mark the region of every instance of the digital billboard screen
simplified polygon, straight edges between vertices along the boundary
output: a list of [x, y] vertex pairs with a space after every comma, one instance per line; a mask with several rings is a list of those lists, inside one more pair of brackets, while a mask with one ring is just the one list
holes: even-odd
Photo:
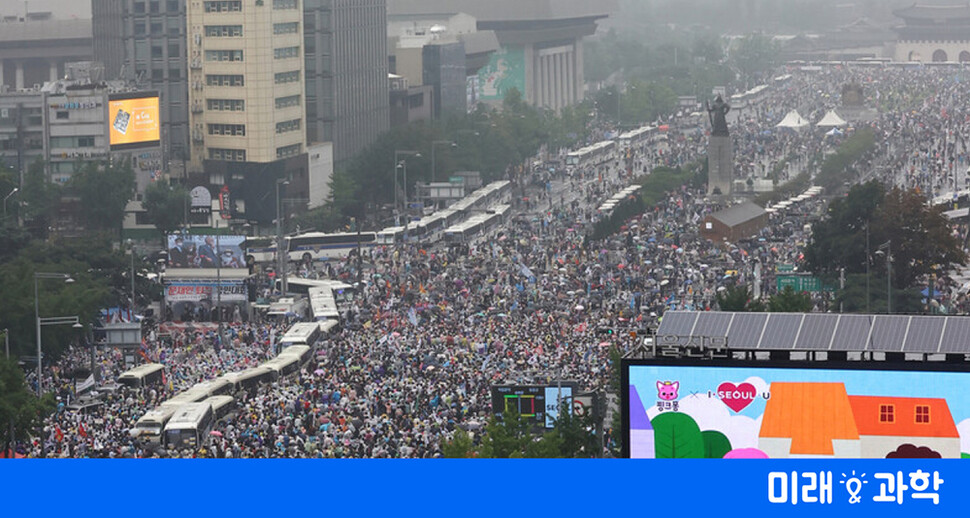
[[853, 458], [970, 458], [970, 372], [919, 363], [920, 371], [896, 364], [805, 364], [767, 367], [764, 362], [706, 361], [702, 364], [654, 360], [624, 360], [622, 409], [624, 426], [624, 453], [631, 458], [791, 458], [804, 457]]
[[245, 236], [226, 235], [193, 235], [171, 234], [167, 236], [168, 246], [168, 268], [246, 268], [245, 255], [242, 246], [245, 240]]
[[159, 98], [157, 94], [148, 94], [143, 93], [118, 95], [109, 97], [108, 109], [109, 143], [112, 150], [135, 148], [158, 145], [160, 141], [160, 121]]
[[492, 387], [492, 404], [493, 414], [500, 419], [508, 412], [513, 411], [517, 412], [523, 419], [534, 422], [539, 426], [546, 428], [554, 428], [555, 421], [558, 417], [560, 404], [565, 404], [572, 408], [572, 400], [575, 386], [575, 382], [564, 382], [560, 384], [538, 385], [500, 385]]

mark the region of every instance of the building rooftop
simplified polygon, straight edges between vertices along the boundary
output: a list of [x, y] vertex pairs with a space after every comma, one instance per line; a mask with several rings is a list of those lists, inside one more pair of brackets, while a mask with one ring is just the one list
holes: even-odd
[[958, 5], [927, 5], [913, 4], [912, 6], [895, 10], [894, 14], [899, 17], [909, 20], [930, 21], [937, 23], [944, 23], [955, 20], [970, 20], [970, 4]]
[[27, 42], [47, 40], [60, 40], [93, 39], [92, 21], [88, 19], [79, 19], [61, 20], [54, 19], [50, 20], [23, 22], [10, 22], [0, 23], [0, 43], [7, 42]]
[[745, 202], [712, 214], [710, 217], [717, 220], [730, 227], [738, 225], [767, 214], [763, 208], [751, 202]]
[[490, 0], [485, 2], [477, 0], [388, 0], [388, 16], [395, 16], [418, 14], [445, 14], [462, 12], [470, 14], [482, 22], [507, 21], [541, 21], [596, 17], [605, 17], [617, 10], [616, 0], [601, 0], [594, 2], [587, 0], [533, 0], [526, 2], [519, 0]]

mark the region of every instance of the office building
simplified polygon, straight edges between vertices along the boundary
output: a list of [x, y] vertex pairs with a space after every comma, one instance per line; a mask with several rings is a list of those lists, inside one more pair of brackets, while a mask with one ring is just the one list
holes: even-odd
[[389, 129], [390, 118], [387, 52], [387, 33], [386, 0], [304, 0], [304, 39], [306, 51], [306, 89], [307, 137], [310, 142], [333, 142], [333, 160], [338, 166], [352, 158], [376, 140], [379, 135]]

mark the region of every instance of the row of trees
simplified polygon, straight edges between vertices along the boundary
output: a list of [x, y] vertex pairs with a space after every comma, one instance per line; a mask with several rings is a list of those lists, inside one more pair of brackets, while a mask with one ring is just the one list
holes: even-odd
[[447, 181], [448, 172], [465, 170], [480, 172], [484, 181], [509, 178], [545, 145], [551, 151], [586, 139], [594, 115], [591, 103], [583, 103], [563, 109], [560, 114], [528, 105], [516, 89], [508, 92], [500, 110], [481, 105], [474, 113], [453, 115], [432, 123], [419, 122], [395, 128], [383, 134], [344, 168], [335, 170], [331, 183], [331, 198], [325, 206], [287, 223], [291, 226], [329, 230], [348, 226], [351, 218], [361, 219], [395, 200], [395, 186], [398, 198], [403, 200], [404, 188], [403, 168], [395, 171], [395, 150], [417, 151], [418, 155], [398, 156], [406, 163], [408, 192], [413, 193], [414, 182]]
[[891, 264], [891, 278], [889, 282], [893, 289], [893, 310], [899, 312], [918, 312], [922, 310], [919, 291], [931, 274], [943, 274], [957, 264], [966, 265], [967, 257], [960, 242], [952, 233], [942, 208], [927, 205], [925, 197], [914, 190], [888, 189], [877, 181], [853, 186], [845, 197], [836, 199], [829, 205], [828, 214], [813, 226], [813, 240], [805, 249], [805, 265], [807, 269], [831, 281], [844, 272], [846, 279], [846, 289], [839, 295], [846, 311], [863, 311], [884, 308], [888, 287], [877, 299], [870, 296], [886, 284]]
[[483, 434], [475, 439], [466, 431], [458, 429], [454, 432], [451, 440], [443, 444], [443, 455], [447, 458], [589, 458], [601, 456], [600, 440], [595, 433], [595, 423], [592, 416], [577, 417], [566, 411], [560, 411], [552, 429], [540, 435], [534, 433], [534, 425], [513, 411], [506, 414], [503, 420], [491, 418]]

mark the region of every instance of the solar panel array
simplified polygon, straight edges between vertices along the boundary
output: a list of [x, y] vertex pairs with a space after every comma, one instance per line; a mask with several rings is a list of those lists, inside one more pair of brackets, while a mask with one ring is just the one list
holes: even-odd
[[[727, 348], [745, 350], [832, 351], [864, 351], [918, 353], [930, 354], [939, 353], [962, 354], [970, 353], [970, 317], [889, 315], [851, 315], [812, 313], [805, 314], [787, 313], [751, 313], [669, 311], [664, 314], [657, 332], [660, 343], [686, 346], [690, 336], [727, 337]], [[679, 337], [676, 341], [671, 336]]]

